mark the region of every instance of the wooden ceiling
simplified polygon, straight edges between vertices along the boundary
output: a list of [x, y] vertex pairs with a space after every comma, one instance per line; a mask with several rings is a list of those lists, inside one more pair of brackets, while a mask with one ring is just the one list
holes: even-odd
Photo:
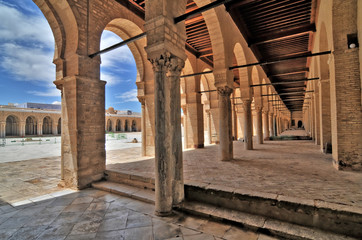
[[[315, 16], [316, 0], [245, 0], [235, 1], [235, 0], [225, 4], [226, 9], [243, 35], [249, 46], [259, 61], [271, 61], [286, 57], [291, 58], [310, 53], [313, 34], [315, 31]], [[211, 66], [213, 66], [213, 54], [208, 29], [201, 13], [186, 20], [185, 21], [187, 37], [186, 44], [186, 49]], [[272, 83], [279, 83], [288, 81], [305, 79], [309, 70], [309, 63], [306, 57], [290, 60], [268, 65], [263, 65], [263, 69]], [[275, 89], [290, 111], [298, 111], [302, 110], [306, 86], [306, 81], [300, 81], [295, 83], [291, 83], [274, 85]], [[145, 0], [115, 0], [130, 9], [136, 14], [144, 19], [145, 9]], [[192, 0], [188, 0], [186, 13], [198, 8], [198, 6]], [[238, 71], [234, 71], [236, 83], [238, 82]]]
[[[271, 61], [286, 57], [291, 58], [304, 55], [310, 53], [313, 34], [315, 31], [315, 16], [316, 0], [239, 0], [225, 5], [227, 10], [243, 35], [251, 49], [259, 61]], [[300, 58], [262, 66], [265, 72], [272, 83], [279, 83], [289, 81], [305, 79], [309, 70], [307, 58]], [[274, 85], [275, 89], [284, 103], [290, 111], [300, 111], [302, 110], [306, 86], [305, 80], [293, 83]]]
[[[208, 31], [207, 27], [202, 14], [199, 14], [185, 20], [187, 38], [186, 43], [186, 49], [198, 58], [199, 58], [206, 63], [212, 68], [213, 66], [213, 56], [210, 37]], [[126, 7], [132, 11], [137, 15], [144, 19], [145, 17], [145, 0], [115, 0]], [[193, 0], [188, 0], [186, 9], [186, 13], [198, 9], [198, 7]]]

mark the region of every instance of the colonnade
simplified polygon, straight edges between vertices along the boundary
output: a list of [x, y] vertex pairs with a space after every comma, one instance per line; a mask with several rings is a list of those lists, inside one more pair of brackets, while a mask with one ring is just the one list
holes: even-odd
[[[79, 0], [55, 1], [34, 0], [42, 10], [50, 23], [57, 44], [54, 62], [56, 66], [56, 85], [62, 96], [62, 178], [66, 187], [84, 188], [104, 177], [105, 165], [105, 109], [105, 81], [100, 80], [100, 56], [89, 57], [89, 54], [99, 51], [101, 33], [105, 29], [110, 29], [122, 36], [131, 37], [146, 31], [148, 39], [143, 39], [129, 45], [137, 64], [138, 73], [136, 82], [138, 89], [138, 98], [142, 105], [142, 119], [143, 155], [155, 155], [155, 210], [157, 215], [167, 215], [171, 213], [172, 207], [181, 203], [184, 199], [183, 166], [181, 131], [181, 108], [184, 109], [184, 125], [187, 130], [185, 143], [189, 147], [203, 147], [205, 123], [211, 143], [219, 143], [219, 154], [216, 160], [231, 160], [233, 156], [233, 139], [241, 137], [234, 135], [242, 132], [245, 149], [250, 150], [257, 146], [253, 142], [253, 111], [256, 119], [256, 138], [258, 144], [263, 144], [265, 137], [278, 135], [291, 126], [291, 116], [287, 109], [273, 104], [278, 98], [275, 88], [254, 88], [250, 86], [267, 81], [268, 77], [260, 66], [254, 66], [238, 70], [238, 75], [229, 69], [235, 59], [238, 65], [256, 62], [256, 58], [226, 11], [219, 8], [208, 11], [202, 15], [205, 19], [212, 44], [213, 63], [212, 72], [201, 77], [187, 77], [184, 84], [181, 79], [183, 71], [202, 72], [212, 66], [185, 50], [186, 33], [184, 21], [176, 24], [174, 18], [185, 13], [187, 0], [176, 1], [170, 0], [146, 0], [144, 19], [115, 1], [91, 1]], [[339, 42], [335, 47], [334, 59], [328, 61], [330, 66], [335, 65], [335, 81], [331, 86], [331, 124], [333, 149], [337, 148], [338, 155], [334, 155], [335, 161], [341, 166], [346, 165], [357, 169], [362, 164], [360, 158], [360, 141], [356, 140], [356, 134], [342, 130], [345, 126], [339, 112], [346, 114], [352, 112], [353, 124], [360, 137], [361, 121], [360, 101], [356, 112], [344, 105], [348, 111], [338, 106], [346, 95], [342, 90], [344, 49], [339, 49]], [[303, 115], [304, 124], [318, 142], [329, 137], [320, 132], [321, 126], [320, 113], [325, 117], [319, 102], [324, 102], [328, 97], [318, 92], [325, 87], [314, 86], [315, 93], [309, 108]], [[353, 138], [358, 143], [350, 145], [353, 150], [347, 150], [345, 136]], [[330, 9], [326, 6], [321, 10], [335, 13], [343, 18], [346, 14], [337, 9]], [[356, 85], [359, 74], [359, 70], [357, 75], [350, 76], [350, 81]], [[356, 101], [362, 99], [352, 87], [348, 87], [354, 94]], [[358, 59], [358, 52], [350, 50], [351, 59]], [[336, 21], [334, 32], [342, 29]], [[209, 1], [194, 1], [200, 6]], [[355, 2], [350, 1], [348, 8], [353, 9]], [[355, 62], [348, 62], [357, 69]], [[347, 4], [339, 0], [333, 2]], [[273, 97], [263, 97], [267, 94]]]

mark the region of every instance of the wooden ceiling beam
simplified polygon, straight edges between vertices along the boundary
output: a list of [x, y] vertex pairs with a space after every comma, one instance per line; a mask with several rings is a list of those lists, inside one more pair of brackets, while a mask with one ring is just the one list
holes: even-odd
[[314, 23], [312, 24], [308, 24], [300, 26], [296, 28], [286, 29], [287, 30], [282, 30], [267, 34], [259, 36], [256, 38], [250, 40], [249, 45], [249, 46], [263, 44], [278, 41], [291, 38], [300, 36], [310, 32], [314, 32], [316, 31], [316, 27]]

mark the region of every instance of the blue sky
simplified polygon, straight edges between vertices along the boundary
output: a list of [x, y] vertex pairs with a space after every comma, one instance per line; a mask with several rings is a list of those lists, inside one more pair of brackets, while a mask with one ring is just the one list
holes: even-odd
[[[30, 0], [0, 0], [0, 105], [6, 105], [10, 103], [38, 102], [41, 103], [60, 103], [60, 92], [53, 83], [55, 79], [55, 65], [52, 63], [54, 50], [54, 39], [50, 28], [44, 16], [35, 4]], [[136, 97], [137, 93], [135, 83], [137, 71], [133, 55], [127, 46], [118, 49], [102, 55], [101, 74], [101, 79], [107, 81], [106, 88], [106, 108], [111, 106], [118, 110], [131, 110], [137, 112], [141, 112], [141, 106]], [[109, 31], [104, 31], [102, 35], [101, 49], [123, 40]]]

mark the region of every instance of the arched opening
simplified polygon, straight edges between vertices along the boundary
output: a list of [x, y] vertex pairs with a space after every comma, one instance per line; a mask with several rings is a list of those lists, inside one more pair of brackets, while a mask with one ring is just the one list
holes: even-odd
[[61, 118], [58, 119], [57, 133], [60, 134], [61, 134]]
[[26, 118], [25, 133], [25, 135], [36, 135], [37, 133], [37, 124], [35, 118], [36, 117], [30, 116]]
[[120, 119], [118, 119], [116, 123], [116, 132], [121, 132], [122, 130], [121, 126], [122, 124]]
[[111, 119], [108, 119], [107, 122], [107, 127], [106, 128], [108, 132], [112, 132], [112, 123]]
[[137, 132], [137, 125], [135, 120], [132, 120], [132, 132]]
[[11, 115], [6, 118], [6, 136], [18, 136], [19, 134], [19, 121], [17, 117], [12, 115]]
[[50, 117], [49, 116], [45, 116], [47, 117], [44, 117], [43, 122], [43, 135], [47, 135], [52, 134], [52, 121]]
[[298, 128], [302, 128], [303, 124], [301, 120], [299, 120], [298, 123], [297, 127], [298, 125]]

